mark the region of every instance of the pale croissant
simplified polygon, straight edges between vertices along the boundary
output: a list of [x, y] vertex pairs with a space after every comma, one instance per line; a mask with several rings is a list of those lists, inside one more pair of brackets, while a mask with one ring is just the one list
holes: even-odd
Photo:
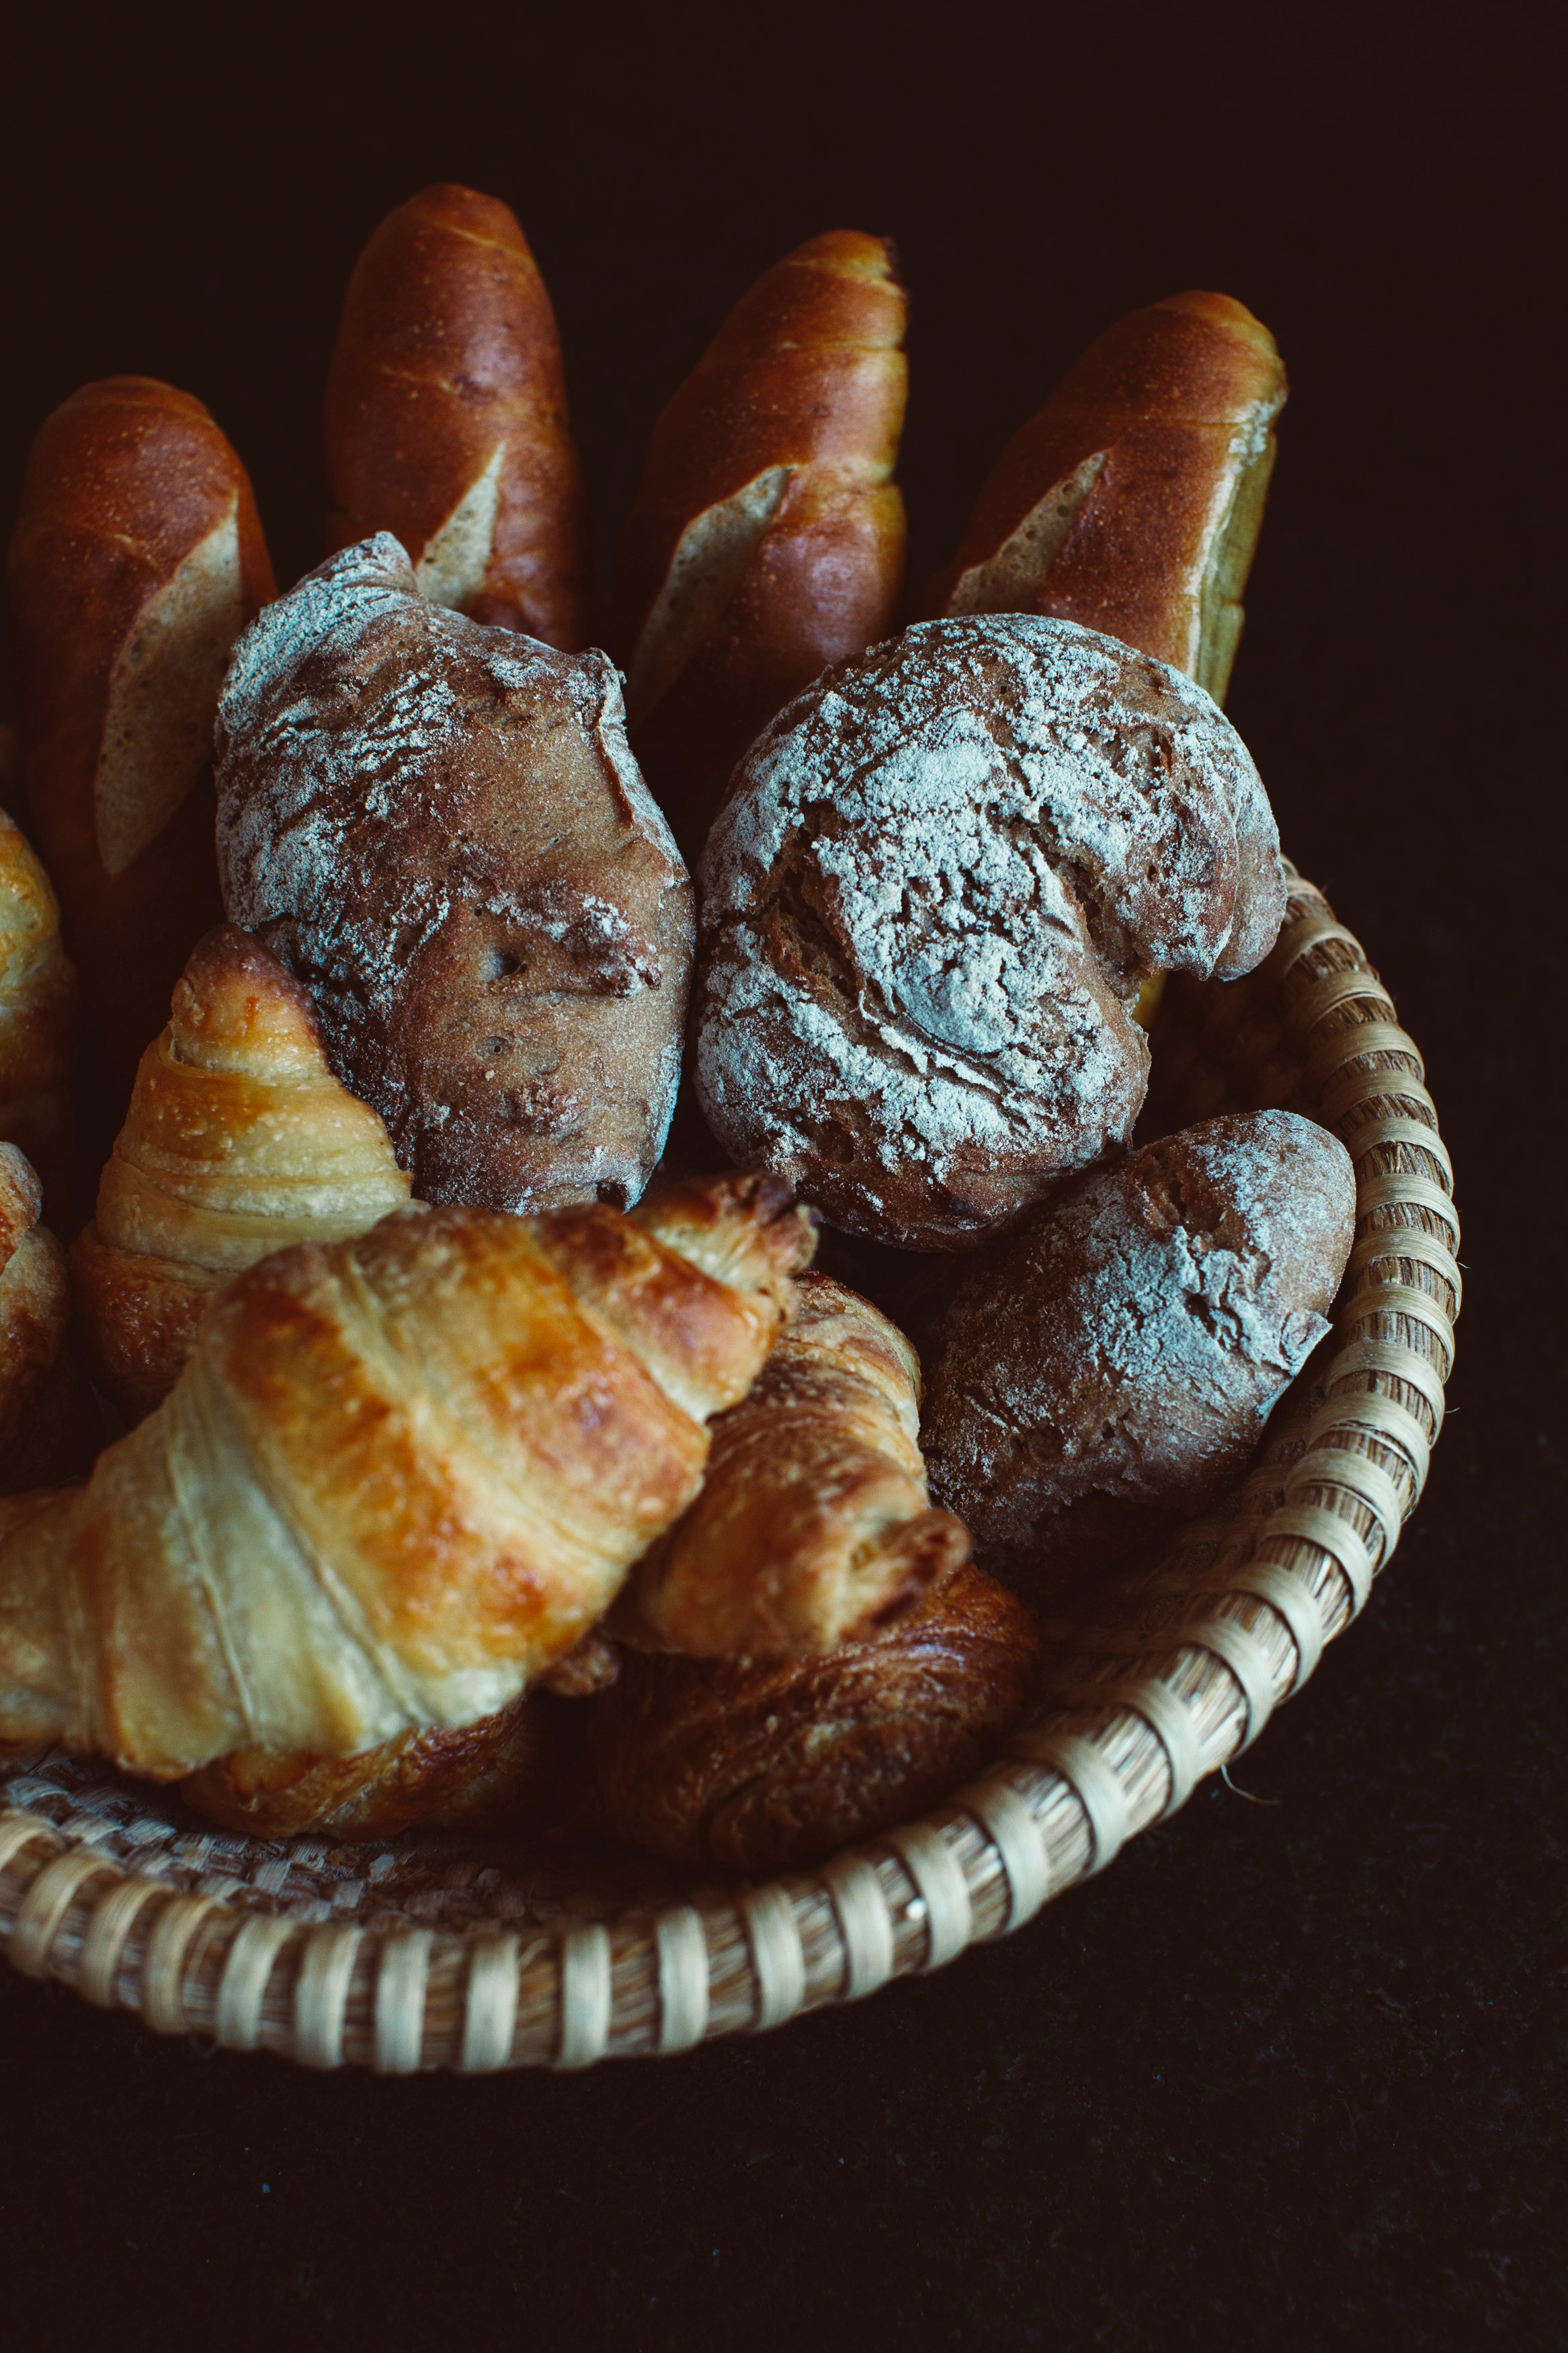
[[37, 1173], [15, 1145], [0, 1142], [0, 1495], [78, 1477], [89, 1466], [100, 1438], [95, 1409], [71, 1344], [69, 1288], [63, 1252], [54, 1236], [38, 1223], [42, 1190]]
[[189, 1355], [200, 1314], [211, 1295], [250, 1263], [297, 1240], [333, 1241], [362, 1232], [408, 1200], [410, 1187], [378, 1116], [342, 1087], [327, 1064], [309, 995], [248, 934], [225, 924], [200, 941], [173, 994], [171, 1020], [142, 1058], [127, 1117], [100, 1180], [95, 1222], [79, 1236], [70, 1256], [84, 1339], [94, 1377], [129, 1421], [137, 1421], [166, 1395]]
[[716, 1423], [706, 1479], [696, 1503], [637, 1566], [612, 1616], [612, 1631], [637, 1646], [697, 1655], [816, 1656], [888, 1623], [970, 1556], [969, 1535], [952, 1514], [931, 1508], [918, 1439], [921, 1388], [918, 1357], [905, 1336], [868, 1302], [826, 1275], [810, 1275], [800, 1287], [797, 1309], [749, 1394]]
[[710, 1443], [706, 1419], [742, 1397], [763, 1363], [815, 1237], [777, 1181], [731, 1175], [650, 1197], [630, 1218], [599, 1204], [526, 1219], [465, 1208], [395, 1214], [353, 1241], [295, 1246], [250, 1268], [208, 1304], [186, 1367], [164, 1404], [100, 1459], [84, 1490], [25, 1497], [0, 1510], [0, 1740], [53, 1740], [157, 1779], [182, 1777], [240, 1748], [349, 1756], [420, 1726], [468, 1725], [503, 1708], [598, 1620], [633, 1562], [681, 1513], [699, 1489]]
[[47, 873], [21, 831], [6, 812], [0, 807], [0, 1138], [17, 1145], [37, 1169], [52, 1198], [68, 1179], [73, 1135], [68, 1086], [76, 1057], [79, 993], [77, 976], [61, 945], [58, 904]]

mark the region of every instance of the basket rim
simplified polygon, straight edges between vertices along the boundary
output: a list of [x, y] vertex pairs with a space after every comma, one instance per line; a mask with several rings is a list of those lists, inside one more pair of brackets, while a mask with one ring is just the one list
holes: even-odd
[[[946, 1964], [972, 1944], [1013, 1932], [1059, 1894], [1110, 1865], [1127, 1840], [1178, 1810], [1200, 1781], [1246, 1749], [1360, 1612], [1421, 1493], [1442, 1419], [1461, 1293], [1452, 1169], [1418, 1052], [1357, 939], [1287, 860], [1288, 911], [1277, 945], [1255, 979], [1278, 997], [1278, 1019], [1250, 1036], [1246, 996], [1227, 989], [1205, 1042], [1230, 1082], [1248, 1056], [1259, 1103], [1275, 1098], [1281, 1047], [1304, 1070], [1309, 1107], [1351, 1150], [1357, 1183], [1356, 1238], [1334, 1313], [1334, 1333], [1270, 1419], [1260, 1461], [1213, 1514], [1180, 1527], [1156, 1568], [1116, 1580], [1061, 1637], [1042, 1700], [987, 1771], [928, 1813], [807, 1870], [589, 1920], [514, 1931], [489, 1922], [471, 1931], [310, 1921], [120, 1864], [100, 1850], [104, 1820], [68, 1806], [65, 1821], [0, 1787], [0, 1946], [22, 1973], [68, 1983], [91, 2002], [137, 2012], [147, 2026], [325, 2067], [359, 2063], [382, 2073], [588, 2065], [608, 2055], [669, 2054], [725, 2033], [761, 2030]], [[1215, 1074], [1202, 1047], [1186, 1056], [1186, 1124]]]

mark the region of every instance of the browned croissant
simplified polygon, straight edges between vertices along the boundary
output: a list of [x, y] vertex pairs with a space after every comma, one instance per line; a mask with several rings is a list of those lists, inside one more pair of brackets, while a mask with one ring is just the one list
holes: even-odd
[[377, 1115], [346, 1091], [329, 1070], [309, 996], [248, 934], [222, 925], [198, 944], [173, 996], [172, 1019], [142, 1057], [128, 1116], [100, 1183], [96, 1222], [79, 1237], [70, 1255], [86, 1348], [95, 1377], [129, 1421], [139, 1419], [165, 1396], [188, 1356], [201, 1311], [212, 1294], [247, 1265], [297, 1240], [333, 1241], [363, 1231], [407, 1201], [410, 1187]]
[[801, 1284], [797, 1309], [749, 1394], [717, 1421], [703, 1489], [687, 1514], [639, 1562], [614, 1613], [614, 1631], [640, 1646], [701, 1656], [821, 1653], [889, 1621], [969, 1556], [968, 1532], [951, 1514], [931, 1509], [919, 1443], [920, 1371], [910, 1344], [871, 1303], [828, 1277], [810, 1274]]
[[68, 1085], [76, 1054], [79, 1001], [77, 976], [61, 947], [58, 902], [43, 867], [12, 818], [0, 809], [0, 1139], [16, 1144], [31, 1161], [53, 1196], [68, 1177], [71, 1156], [71, 1121]]
[[628, 1218], [601, 1204], [527, 1219], [464, 1208], [395, 1213], [357, 1240], [274, 1253], [237, 1278], [204, 1313], [190, 1361], [163, 1405], [102, 1457], [85, 1489], [25, 1497], [0, 1513], [0, 1740], [55, 1740], [155, 1778], [179, 1778], [240, 1749], [349, 1757], [416, 1729], [469, 1725], [505, 1707], [596, 1622], [636, 1559], [684, 1509], [701, 1482], [710, 1414], [736, 1402], [761, 1366], [813, 1240], [809, 1220], [773, 1180], [731, 1175], [658, 1194]]
[[550, 1694], [574, 1700], [611, 1687], [619, 1672], [619, 1652], [595, 1630], [542, 1674], [537, 1691], [475, 1725], [408, 1733], [350, 1757], [246, 1749], [215, 1761], [181, 1785], [181, 1796], [199, 1813], [230, 1830], [267, 1839], [316, 1831], [348, 1840], [382, 1838], [417, 1825], [426, 1830], [474, 1832], [509, 1831], [531, 1812], [575, 1752], [584, 1712], [553, 1704]]
[[63, 910], [66, 944], [83, 977], [88, 1067], [108, 1134], [121, 1117], [140, 1054], [163, 1020], [170, 990], [194, 942], [219, 916], [211, 775], [214, 720], [220, 681], [235, 639], [274, 587], [250, 484], [237, 455], [201, 402], [154, 379], [119, 376], [80, 389], [46, 421], [31, 451], [9, 563], [11, 619], [23, 760], [32, 820]]
[[695, 859], [734, 762], [768, 719], [827, 664], [861, 649], [893, 627], [902, 589], [906, 518], [893, 477], [906, 396], [905, 299], [886, 239], [835, 230], [796, 248], [744, 296], [659, 420], [619, 554], [615, 642], [628, 670], [627, 705], [636, 751], [688, 857]]
[[1024, 1708], [1041, 1643], [1021, 1602], [975, 1567], [963, 1566], [886, 1632], [811, 1660], [701, 1659], [626, 1651], [619, 1682], [594, 1704], [589, 1734], [599, 1793], [616, 1831], [667, 1858], [762, 1872], [807, 1862], [928, 1807], [975, 1769]]
[[1271, 335], [1239, 302], [1217, 293], [1185, 292], [1130, 314], [1100, 336], [1079, 359], [1041, 410], [1015, 436], [983, 489], [954, 564], [928, 586], [922, 615], [1029, 612], [1066, 619], [1127, 642], [1191, 674], [1217, 701], [1223, 701], [1242, 627], [1241, 595], [1256, 545], [1276, 446], [1271, 427], [1286, 397], [1286, 378]]
[[414, 1731], [352, 1757], [244, 1750], [207, 1766], [182, 1784], [181, 1795], [195, 1810], [231, 1831], [269, 1839], [314, 1831], [349, 1840], [391, 1837], [416, 1824], [425, 1830], [475, 1832], [508, 1830], [530, 1811], [550, 1780], [556, 1759], [555, 1720], [549, 1703], [527, 1696], [495, 1715], [461, 1728]]
[[63, 1254], [54, 1236], [37, 1223], [41, 1201], [40, 1181], [22, 1153], [12, 1144], [0, 1143], [0, 1495], [76, 1478], [90, 1465], [100, 1434], [91, 1400], [69, 1342], [70, 1293]]
[[550, 297], [515, 217], [505, 204], [457, 185], [436, 185], [395, 209], [376, 228], [352, 276], [327, 388], [325, 417], [331, 550], [387, 530], [404, 543], [426, 596], [489, 624], [524, 631], [563, 651], [577, 651], [589, 638], [590, 574], [585, 501], [577, 453], [568, 431], [561, 348]]

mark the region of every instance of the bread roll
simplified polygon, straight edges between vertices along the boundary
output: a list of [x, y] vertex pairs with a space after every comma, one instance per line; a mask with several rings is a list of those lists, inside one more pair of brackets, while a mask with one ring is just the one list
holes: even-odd
[[893, 476], [906, 397], [905, 300], [889, 242], [854, 231], [834, 231], [803, 244], [752, 287], [659, 419], [618, 559], [615, 645], [628, 674], [627, 701], [635, 746], [688, 857], [695, 860], [734, 763], [764, 723], [828, 663], [862, 649], [895, 626], [902, 588], [906, 520]]
[[626, 1652], [618, 1683], [593, 1705], [589, 1736], [599, 1792], [616, 1833], [671, 1860], [761, 1872], [804, 1865], [928, 1808], [977, 1769], [1024, 1709], [1041, 1645], [1030, 1619], [1016, 1598], [972, 1566], [963, 1566], [880, 1636], [810, 1659], [699, 1659]]
[[716, 1421], [703, 1488], [685, 1515], [639, 1562], [612, 1616], [616, 1635], [645, 1647], [700, 1655], [817, 1655], [891, 1621], [969, 1556], [968, 1533], [949, 1513], [931, 1510], [919, 1442], [920, 1367], [910, 1342], [870, 1303], [828, 1277], [808, 1274], [798, 1287], [796, 1312], [746, 1397]]
[[693, 1499], [707, 1456], [707, 1419], [745, 1393], [792, 1303], [791, 1278], [809, 1256], [810, 1225], [770, 1180], [732, 1176], [663, 1194], [631, 1219], [599, 1205], [529, 1220], [471, 1208], [396, 1213], [354, 1240], [279, 1251], [239, 1275], [206, 1308], [187, 1366], [164, 1403], [100, 1459], [86, 1487], [29, 1496], [0, 1508], [0, 1741], [56, 1741], [154, 1779], [179, 1779], [235, 1751], [352, 1757], [417, 1729], [466, 1726], [509, 1705], [596, 1624], [634, 1562]]
[[221, 702], [218, 842], [227, 911], [311, 991], [332, 1070], [382, 1117], [422, 1199], [471, 1202], [521, 1213], [585, 1200], [636, 1201], [659, 1156], [676, 1089], [694, 925], [691, 882], [626, 746], [617, 674], [601, 652], [572, 658], [503, 630], [485, 628], [424, 598], [399, 543], [385, 533], [332, 557], [266, 613], [239, 646]]
[[70, 1186], [73, 1134], [68, 1089], [78, 1042], [79, 992], [77, 974], [61, 948], [58, 902], [42, 866], [12, 818], [0, 810], [0, 1139], [18, 1145], [37, 1172], [58, 1216]]
[[249, 482], [235, 452], [199, 400], [150, 378], [117, 377], [82, 388], [47, 420], [31, 451], [9, 563], [11, 627], [24, 766], [34, 829], [63, 911], [65, 944], [82, 977], [87, 1094], [102, 1117], [104, 1146], [121, 1118], [139, 1056], [164, 1020], [170, 992], [193, 944], [220, 915], [213, 844], [212, 732], [219, 686], [236, 638], [275, 587]]
[[505, 204], [457, 185], [437, 184], [395, 209], [381, 223], [353, 269], [329, 376], [324, 416], [331, 550], [387, 530], [406, 548], [425, 595], [487, 624], [524, 632], [566, 652], [588, 642], [591, 565], [582, 470], [568, 428], [562, 352], [551, 300], [515, 216]]
[[1329, 1131], [1294, 1113], [1272, 1110], [1217, 1117], [1148, 1145], [1119, 1166], [1087, 1178], [996, 1253], [965, 1269], [931, 1338], [924, 1438], [934, 1493], [968, 1521], [984, 1563], [1035, 1599], [1054, 1595], [1186, 1512], [1212, 1503], [1246, 1467], [1271, 1410], [1321, 1338], [1354, 1236], [1355, 1189], [1350, 1155]]
[[172, 1018], [143, 1055], [128, 1116], [100, 1184], [96, 1219], [72, 1245], [71, 1265], [86, 1351], [96, 1380], [129, 1423], [137, 1421], [166, 1395], [189, 1355], [200, 1314], [210, 1297], [244, 1267], [298, 1240], [332, 1241], [363, 1232], [408, 1200], [409, 1186], [379, 1119], [338, 1082], [327, 1066], [311, 1003], [299, 985], [247, 934], [222, 925], [198, 944], [173, 996]]
[[0, 1142], [0, 1494], [11, 1495], [79, 1477], [89, 1467], [101, 1437], [98, 1418], [73, 1348], [70, 1329], [70, 1293], [63, 1254], [53, 1234], [38, 1224], [42, 1188], [36, 1173], [15, 1145]]
[[972, 1247], [1018, 1217], [1057, 1180], [1128, 1138], [1146, 1092], [1150, 1050], [1133, 1009], [1144, 976], [1173, 968], [1227, 977], [1254, 968], [1272, 946], [1286, 903], [1276, 828], [1261, 783], [1240, 739], [1205, 693], [1174, 670], [1066, 622], [1003, 616], [929, 622], [830, 672], [782, 712], [743, 759], [703, 858], [703, 956], [696, 1009], [698, 1092], [713, 1134], [738, 1164], [784, 1173], [838, 1226], [907, 1249]]
[[921, 605], [924, 614], [1029, 612], [1067, 619], [1122, 640], [1194, 678], [1217, 702], [1223, 701], [1244, 619], [1240, 600], [1258, 534], [1276, 448], [1272, 426], [1287, 395], [1285, 375], [1269, 332], [1239, 303], [1224, 295], [1188, 291], [1128, 315], [1091, 344], [1038, 414], [1016, 435], [983, 489], [955, 563], [931, 583]]

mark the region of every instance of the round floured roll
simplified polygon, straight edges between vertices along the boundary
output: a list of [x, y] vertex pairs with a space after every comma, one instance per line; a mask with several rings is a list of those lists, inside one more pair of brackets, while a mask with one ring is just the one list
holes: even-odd
[[1316, 1122], [1279, 1110], [1219, 1116], [1149, 1145], [1117, 1168], [1085, 1178], [997, 1252], [967, 1267], [931, 1337], [923, 1434], [932, 1493], [968, 1522], [984, 1563], [1033, 1598], [1046, 1599], [1188, 1511], [1211, 1504], [1245, 1468], [1272, 1409], [1330, 1327], [1325, 1320], [1352, 1247], [1355, 1213], [1354, 1171], [1342, 1144]]
[[779, 715], [742, 761], [705, 853], [697, 1086], [713, 1133], [742, 1165], [781, 1173], [846, 1229], [912, 1249], [969, 1246], [1016, 1219], [1064, 1172], [1088, 1166], [1130, 1134], [1147, 1089], [1148, 1046], [1131, 1011], [1141, 981], [1168, 969], [1231, 977], [1255, 968], [1274, 943], [1285, 906], [1277, 831], [1261, 782], [1240, 738], [1205, 692], [1168, 666], [1072, 624], [1028, 616], [988, 616], [926, 622], [827, 672]]

